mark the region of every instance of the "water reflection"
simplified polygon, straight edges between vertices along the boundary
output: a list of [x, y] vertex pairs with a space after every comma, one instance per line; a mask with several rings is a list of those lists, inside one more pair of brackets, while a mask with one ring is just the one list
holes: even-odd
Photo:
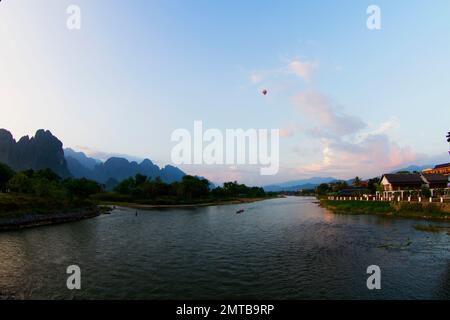
[[[393, 298], [449, 298], [449, 236], [444, 233], [434, 234], [420, 232], [412, 228], [416, 221], [391, 219], [374, 216], [337, 215], [317, 206], [313, 198], [290, 197], [240, 205], [231, 205], [195, 208], [140, 211], [136, 217], [134, 209], [117, 208], [112, 214], [74, 223], [0, 234], [0, 293], [21, 298], [121, 298], [131, 299], [236, 298], [316, 299]], [[82, 269], [83, 290], [75, 292], [65, 289], [66, 266], [77, 263]], [[383, 278], [382, 290], [377, 292], [366, 290], [366, 267], [376, 263], [382, 268]], [[234, 212], [244, 207], [245, 213], [238, 215]]]

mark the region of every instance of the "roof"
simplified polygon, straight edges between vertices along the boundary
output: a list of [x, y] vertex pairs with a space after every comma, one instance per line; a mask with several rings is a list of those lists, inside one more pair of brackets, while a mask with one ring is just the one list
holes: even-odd
[[430, 183], [448, 183], [448, 179], [445, 175], [441, 174], [423, 174], [423, 176], [429, 184]]
[[368, 193], [369, 190], [367, 188], [359, 187], [351, 187], [340, 190], [338, 193], [338, 195], [344, 196], [348, 196], [358, 194]]
[[408, 174], [404, 173], [406, 174], [384, 174], [382, 178], [385, 177], [388, 181], [389, 183], [411, 185], [420, 185], [424, 184], [424, 182], [421, 177], [420, 174]]
[[440, 164], [435, 166], [434, 169], [436, 169], [450, 167], [450, 163], [446, 163], [444, 164]]

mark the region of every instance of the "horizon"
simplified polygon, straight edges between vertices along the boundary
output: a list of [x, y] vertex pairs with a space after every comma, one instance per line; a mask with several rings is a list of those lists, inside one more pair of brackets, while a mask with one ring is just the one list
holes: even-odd
[[[331, 2], [324, 7], [314, 3], [287, 1], [273, 8], [270, 1], [260, 1], [257, 8], [249, 3], [235, 2], [233, 6], [205, 1], [138, 2], [130, 6], [122, 3], [80, 1], [76, 2], [82, 10], [82, 25], [79, 31], [65, 29], [68, 1], [51, 2], [45, 7], [31, 1], [26, 3], [28, 10], [23, 10], [21, 2], [1, 2], [0, 19], [0, 34], [2, 38], [0, 85], [1, 112], [9, 116], [0, 118], [0, 126], [9, 129], [16, 139], [42, 128], [49, 130], [68, 147], [92, 157], [114, 155], [139, 159], [149, 158], [157, 165], [174, 165], [189, 174], [203, 176], [215, 183], [234, 180], [251, 185], [271, 185], [291, 180], [330, 176], [340, 179], [375, 176], [411, 165], [426, 165], [448, 162], [448, 144], [445, 139], [448, 128], [450, 91], [445, 87], [450, 81], [450, 43], [445, 40], [450, 3], [438, 0], [433, 6], [422, 3], [378, 1], [382, 14], [382, 30], [368, 30], [366, 26], [368, 3]], [[229, 129], [280, 128], [280, 171], [274, 176], [261, 176], [257, 167], [246, 165], [176, 165], [171, 162], [171, 133], [178, 128], [192, 129], [194, 121], [201, 119], [207, 128]]]
[[[176, 165], [170, 164], [161, 164], [154, 162], [150, 157], [141, 158], [120, 153], [107, 153], [98, 151], [93, 155], [89, 155], [88, 153], [69, 147], [65, 147], [63, 141], [61, 141], [63, 145], [64, 156], [67, 157], [66, 150], [68, 149], [76, 153], [81, 153], [86, 157], [94, 160], [99, 163], [103, 163], [112, 158], [126, 159], [129, 163], [134, 162], [138, 164], [148, 160], [160, 168], [163, 168], [167, 166], [172, 166], [177, 167]], [[353, 179], [356, 177], [362, 178], [362, 180], [367, 180], [373, 178], [379, 178], [384, 174], [404, 170], [410, 167], [435, 167], [431, 164], [421, 165], [413, 164], [408, 166], [396, 168], [390, 172], [385, 172], [375, 176], [365, 177], [357, 175], [345, 178], [338, 178], [331, 176], [310, 176], [312, 177], [294, 179], [283, 181], [279, 181], [274, 183], [262, 185], [255, 185], [253, 186], [267, 187], [292, 184], [293, 186], [300, 181], [305, 185], [305, 181], [317, 179], [343, 181], [348, 181]], [[6, 128], [0, 128], [0, 130], [5, 130], [11, 133], [13, 139], [17, 142], [22, 138], [26, 137], [29, 139], [35, 138], [35, 134], [31, 134], [18, 137], [14, 136], [14, 133]], [[221, 184], [228, 181], [214, 181], [207, 179], [212, 183], [216, 185]], [[41, 127], [39, 130], [48, 131], [53, 135], [51, 131]], [[321, 184], [317, 183], [307, 182], [306, 184]], [[184, 174], [190, 175], [189, 171]]]

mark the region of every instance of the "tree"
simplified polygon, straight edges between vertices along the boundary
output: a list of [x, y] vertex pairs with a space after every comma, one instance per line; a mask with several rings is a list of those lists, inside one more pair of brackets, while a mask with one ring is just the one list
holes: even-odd
[[422, 187], [421, 190], [421, 195], [426, 198], [432, 197], [431, 196], [431, 190], [427, 187]]
[[331, 184], [331, 191], [336, 192], [338, 192], [348, 187], [348, 185], [346, 181], [338, 181]]
[[33, 175], [33, 176], [39, 179], [42, 179], [47, 180], [51, 182], [55, 182], [59, 183], [61, 181], [61, 177], [49, 168], [48, 168], [37, 171]]
[[357, 187], [361, 186], [361, 180], [357, 175], [354, 179], [352, 184]]
[[14, 172], [11, 168], [4, 164], [0, 163], [0, 192], [2, 192], [6, 191], [8, 181], [14, 176]]
[[23, 193], [29, 193], [33, 192], [33, 190], [31, 182], [31, 178], [29, 178], [26, 174], [22, 172], [18, 172], [20, 173], [16, 173], [9, 181], [7, 185], [9, 189], [14, 192]]
[[200, 179], [200, 178], [188, 175], [184, 175], [179, 185], [178, 193], [181, 197], [189, 199], [196, 198], [200, 198], [208, 196], [209, 190], [209, 181], [206, 179]]
[[375, 194], [378, 188], [378, 187], [380, 180], [379, 178], [373, 178], [368, 180], [368, 190], [369, 190], [371, 194]]
[[134, 179], [132, 177], [128, 177], [130, 178], [125, 179], [118, 184], [114, 189], [115, 192], [122, 194], [130, 194], [133, 187], [134, 187], [135, 183]]
[[64, 184], [70, 194], [81, 199], [86, 199], [91, 195], [96, 193], [100, 193], [102, 190], [100, 184], [95, 181], [89, 180], [85, 178], [77, 179], [69, 178], [64, 181]]
[[331, 189], [329, 185], [330, 184], [324, 183], [320, 184], [317, 188], [317, 192], [319, 195], [323, 195], [326, 194], [331, 191]]

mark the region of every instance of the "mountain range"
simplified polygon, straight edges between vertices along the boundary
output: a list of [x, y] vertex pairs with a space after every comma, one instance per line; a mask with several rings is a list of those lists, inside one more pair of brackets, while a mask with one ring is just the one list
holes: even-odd
[[170, 165], [160, 168], [150, 160], [146, 159], [139, 163], [119, 157], [112, 157], [103, 162], [97, 159], [91, 158], [80, 152], [75, 151], [69, 148], [63, 149], [63, 143], [48, 130], [38, 130], [34, 137], [29, 138], [28, 136], [22, 137], [17, 143], [9, 131], [4, 129], [0, 129], [0, 162], [5, 163], [16, 171], [21, 171], [30, 169], [37, 170], [49, 168], [64, 178], [71, 177], [79, 178], [83, 177], [94, 180], [111, 186], [128, 177], [133, 176], [139, 173], [152, 178], [160, 177], [163, 182], [169, 183], [181, 180], [185, 173], [178, 168]]
[[[296, 191], [301, 190], [309, 189], [313, 189], [322, 183], [330, 183], [338, 181], [346, 181], [350, 186], [353, 182], [354, 178], [347, 180], [338, 179], [331, 177], [313, 177], [306, 179], [298, 180], [294, 180], [281, 183], [268, 185], [263, 187], [266, 192]], [[391, 173], [404, 172], [412, 172], [417, 171], [419, 172], [427, 168], [433, 167], [433, 165], [410, 165], [410, 166], [397, 169], [392, 171]]]
[[186, 174], [178, 168], [170, 165], [161, 168], [148, 159], [144, 159], [140, 164], [135, 161], [128, 161], [127, 159], [118, 157], [112, 157], [104, 162], [93, 158], [87, 157], [83, 152], [76, 152], [71, 149], [64, 149], [64, 151], [69, 170], [73, 175], [75, 177], [85, 177], [103, 183], [107, 183], [109, 179], [114, 179], [120, 181], [130, 176], [134, 176], [138, 173], [153, 178], [160, 177], [163, 182], [170, 183], [182, 180], [180, 179]]
[[[0, 129], [0, 162], [5, 163], [17, 172], [29, 169], [37, 170], [49, 168], [64, 178], [72, 176], [78, 178], [85, 177], [99, 182], [106, 185], [110, 189], [120, 181], [128, 177], [142, 174], [152, 178], [160, 177], [162, 181], [169, 183], [181, 180], [185, 173], [178, 168], [170, 165], [161, 168], [148, 159], [144, 159], [142, 162], [130, 161], [122, 157], [112, 157], [103, 162], [97, 159], [89, 157], [85, 154], [69, 148], [63, 149], [63, 143], [49, 131], [41, 129], [37, 131], [34, 137], [25, 136], [16, 141], [8, 130]], [[322, 183], [334, 182], [340, 180], [332, 177], [314, 177], [306, 179], [294, 180], [281, 183], [268, 185], [263, 187], [265, 191], [295, 191], [301, 189], [313, 189]], [[422, 166], [412, 165], [411, 166], [397, 169], [393, 172], [406, 171], [420, 171], [433, 165]], [[351, 184], [352, 180], [346, 180]]]
[[331, 177], [313, 177], [308, 179], [294, 180], [285, 182], [277, 184], [268, 185], [263, 187], [266, 192], [294, 191], [302, 189], [313, 189], [322, 183], [328, 183], [338, 181], [338, 179]]

